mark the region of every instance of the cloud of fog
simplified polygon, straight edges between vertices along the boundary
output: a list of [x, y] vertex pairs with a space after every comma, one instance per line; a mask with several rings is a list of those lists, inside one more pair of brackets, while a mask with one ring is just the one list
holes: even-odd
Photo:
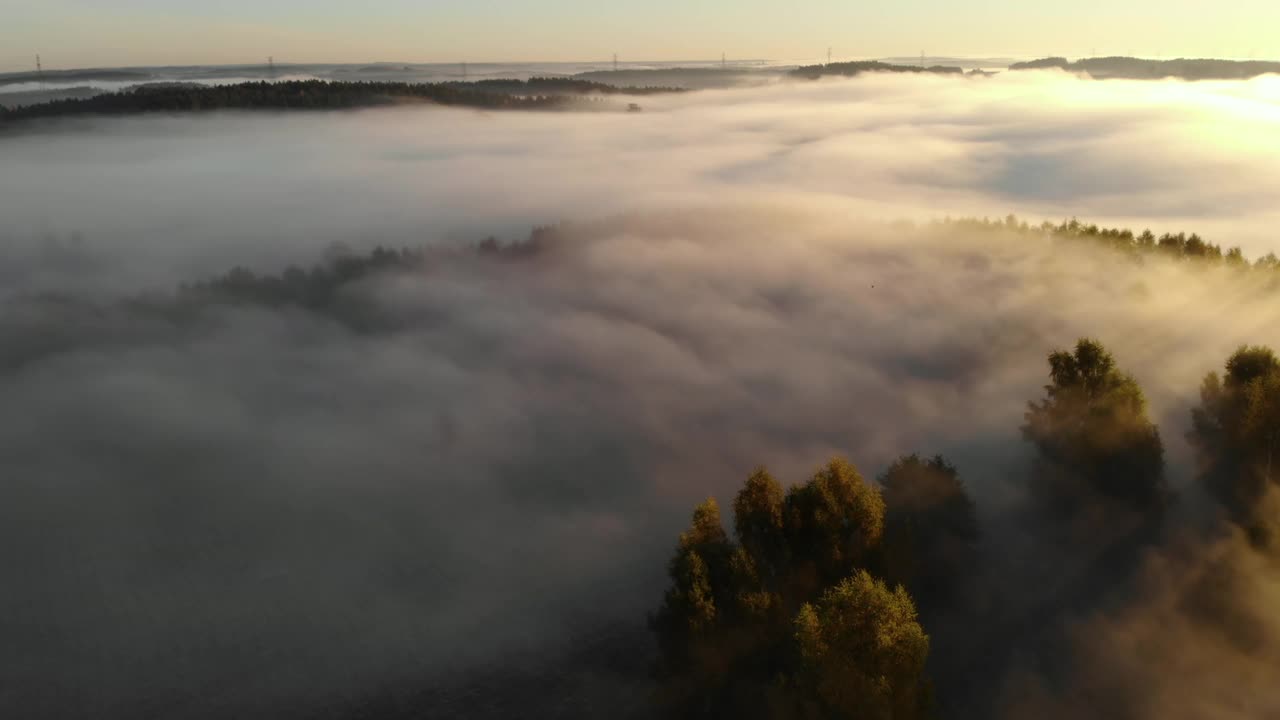
[[1280, 709], [1280, 689], [1276, 688], [1275, 673], [1280, 664], [1280, 621], [1274, 612], [1280, 599], [1280, 568], [1275, 557], [1256, 552], [1242, 537], [1232, 535], [1209, 541], [1183, 541], [1150, 556], [1138, 580], [1139, 593], [1132, 603], [1072, 621], [1066, 659], [1068, 680], [1057, 686], [1045, 682], [1034, 667], [1017, 668], [1009, 675], [1001, 697], [1004, 718], [1073, 718], [1099, 715], [1099, 708], [1109, 717], [1231, 720], [1274, 716]]
[[[0, 555], [9, 574], [1, 599], [0, 706], [38, 715], [272, 717], [420, 690], [447, 711], [477, 715], [477, 699], [448, 690], [461, 673], [552, 665], [581, 639], [633, 631], [660, 594], [664, 559], [693, 501], [712, 493], [725, 500], [757, 462], [794, 481], [832, 452], [846, 453], [871, 476], [901, 452], [944, 452], [957, 463], [988, 519], [1019, 505], [1025, 459], [1016, 433], [1026, 401], [1040, 394], [1047, 352], [1087, 333], [1101, 338], [1147, 389], [1182, 487], [1188, 483], [1182, 433], [1201, 378], [1241, 342], [1279, 344], [1275, 296], [1230, 274], [1161, 264], [1131, 265], [1105, 254], [949, 228], [891, 226], [868, 219], [1011, 211], [1212, 232], [1210, 239], [1263, 251], [1279, 182], [1275, 79], [1236, 84], [1094, 83], [1032, 73], [977, 82], [881, 77], [645, 99], [646, 113], [516, 115], [416, 109], [270, 117], [235, 115], [72, 122], [46, 132], [0, 138], [4, 300], [0, 323]], [[390, 321], [373, 333], [296, 309], [222, 308], [193, 322], [114, 301], [112, 295], [173, 285], [228, 266], [312, 262], [329, 243], [427, 245], [518, 229], [570, 217], [552, 251], [511, 262], [451, 255], [414, 274], [372, 278], [345, 289]], [[583, 715], [635, 688], [601, 670], [568, 683]]]
[[139, 247], [185, 272], [214, 270], [229, 257], [280, 261], [336, 240], [364, 244], [523, 231], [529, 224], [653, 207], [758, 201], [837, 205], [842, 211], [887, 219], [1015, 213], [1037, 219], [1070, 217], [1163, 230], [1191, 229], [1260, 254], [1271, 249], [1280, 181], [1280, 78], [1264, 77], [1244, 83], [1092, 82], [1054, 73], [1010, 73], [983, 80], [882, 76], [639, 99], [647, 111], [639, 114], [513, 114], [419, 108], [280, 117], [236, 114], [66, 122], [60, 129], [0, 139], [0, 243], [24, 245], [50, 234], [65, 240], [75, 232], [104, 252]]

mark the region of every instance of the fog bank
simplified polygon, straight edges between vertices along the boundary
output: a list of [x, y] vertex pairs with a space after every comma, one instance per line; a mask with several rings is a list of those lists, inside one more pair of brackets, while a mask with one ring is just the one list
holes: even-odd
[[[641, 115], [489, 114], [422, 108], [332, 114], [165, 117], [69, 123], [34, 135], [0, 137], [0, 349], [0, 547], [10, 589], [0, 596], [0, 714], [43, 716], [277, 717], [421, 702], [445, 715], [643, 715], [643, 617], [659, 600], [666, 556], [693, 503], [711, 494], [725, 501], [760, 462], [791, 483], [833, 453], [847, 454], [870, 477], [903, 452], [945, 453], [959, 468], [993, 534], [984, 541], [994, 567], [1020, 569], [1002, 529], [1023, 504], [1028, 456], [1017, 434], [1026, 402], [1042, 394], [1048, 352], [1089, 334], [1102, 340], [1146, 389], [1188, 517], [1213, 515], [1192, 486], [1184, 434], [1201, 377], [1242, 343], [1280, 344], [1280, 308], [1270, 287], [1221, 269], [1125, 260], [1106, 252], [993, 230], [877, 221], [991, 212], [1081, 218], [1204, 233], [1210, 240], [1266, 252], [1280, 181], [1276, 80], [1232, 84], [1094, 83], [1035, 73], [981, 81], [880, 77], [649, 99]], [[216, 305], [193, 313], [167, 305], [172, 287], [239, 264], [263, 270], [319, 261], [330, 245], [442, 246], [495, 234], [511, 239], [565, 217], [545, 252], [522, 257], [446, 254], [412, 272], [375, 275], [343, 286], [340, 294], [378, 320], [366, 328], [292, 306]], [[1163, 658], [1200, 646], [1184, 608], [1167, 606], [1204, 564], [1238, 551], [1195, 536], [1184, 556], [1154, 555], [1139, 587], [1170, 588], [1081, 622], [1079, 669], [1120, 654], [1160, 627]], [[1151, 695], [1152, 718], [1176, 710], [1175, 685], [1194, 674], [1211, 689], [1235, 687], [1225, 673], [1244, 669], [1258, 698], [1276, 657], [1272, 640], [1260, 650], [1225, 643], [1164, 677], [1130, 666], [1108, 676]], [[1069, 710], [1080, 696], [1045, 687], [1050, 677], [1087, 689], [1097, 677], [1030, 669], [1001, 683], [1001, 705], [1015, 718]], [[530, 683], [512, 707], [465, 691], [485, 672]], [[623, 637], [625, 673], [581, 649]], [[1274, 596], [1274, 569], [1256, 572], [1245, 607]], [[1200, 716], [1248, 717], [1221, 692]]]

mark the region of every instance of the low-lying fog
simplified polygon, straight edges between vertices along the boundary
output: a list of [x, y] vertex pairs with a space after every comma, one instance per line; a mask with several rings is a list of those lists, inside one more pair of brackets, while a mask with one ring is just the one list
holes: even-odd
[[[1026, 402], [1041, 395], [1047, 351], [1093, 334], [1143, 383], [1165, 439], [1173, 482], [1195, 503], [1183, 434], [1202, 378], [1242, 342], [1280, 345], [1277, 296], [1224, 270], [1200, 271], [995, 233], [881, 222], [1004, 213], [1191, 232], [1255, 256], [1274, 249], [1280, 196], [1280, 78], [1234, 83], [1091, 82], [1032, 72], [979, 80], [879, 77], [645, 98], [643, 114], [489, 113], [423, 108], [289, 115], [229, 114], [70, 121], [0, 140], [0, 559], [6, 571], [0, 601], [0, 715], [18, 707], [33, 717], [284, 717], [424, 691], [438, 715], [627, 714], [642, 706], [643, 683], [601, 667], [548, 681], [538, 674], [599, 636], [631, 638], [643, 666], [643, 615], [659, 601], [666, 558], [693, 503], [711, 493], [725, 501], [758, 462], [793, 482], [834, 452], [848, 455], [870, 478], [901, 452], [943, 452], [959, 466], [985, 518], [997, 518], [1020, 503], [1027, 458], [1017, 434]], [[228, 306], [195, 333], [173, 317], [140, 314], [112, 297], [161, 290], [239, 265], [265, 270], [318, 261], [331, 244], [413, 246], [525, 236], [532, 225], [568, 220], [557, 252], [508, 262], [455, 255], [418, 274], [368, 279], [347, 290], [395, 322], [368, 332], [298, 309]], [[1113, 670], [1140, 683], [1150, 717], [1172, 717], [1190, 688], [1228, 686], [1274, 709], [1275, 637], [1264, 622], [1260, 651], [1186, 654], [1205, 641], [1189, 631], [1166, 635], [1168, 664]], [[1175, 622], [1166, 614], [1085, 619], [1109, 658]], [[1080, 711], [1079, 698], [1018, 675], [1007, 713], [1025, 718]], [[502, 706], [500, 680], [466, 695], [473, 673], [507, 673], [570, 698], [549, 709]], [[1229, 701], [1209, 692], [1201, 717], [1248, 717]], [[1268, 597], [1275, 569], [1258, 570], [1267, 585], [1241, 601]]]

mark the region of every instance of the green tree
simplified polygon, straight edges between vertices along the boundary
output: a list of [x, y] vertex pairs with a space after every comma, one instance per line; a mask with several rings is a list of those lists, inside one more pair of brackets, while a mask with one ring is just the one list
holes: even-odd
[[1158, 510], [1167, 503], [1168, 493], [1164, 475], [1163, 448], [1157, 427], [1148, 418], [1144, 395], [1134, 377], [1119, 370], [1112, 355], [1097, 341], [1086, 338], [1079, 340], [1073, 352], [1055, 351], [1049, 357], [1051, 384], [1045, 386], [1046, 398], [1029, 404], [1022, 435], [1036, 447], [1044, 464], [1044, 488], [1058, 505], [1084, 501], [1095, 494], [1141, 511]]
[[670, 706], [692, 709], [712, 707], [727, 678], [729, 669], [724, 647], [724, 617], [733, 591], [731, 561], [735, 551], [723, 528], [717, 503], [712, 497], [695, 507], [690, 528], [680, 535], [676, 551], [667, 568], [671, 583], [658, 610], [649, 620], [660, 649], [659, 675], [663, 678], [664, 701]]
[[[865, 660], [871, 665], [846, 670], [880, 678], [875, 703], [900, 703], [899, 676], [884, 676], [883, 654], [866, 654], [864, 647], [882, 641], [871, 624], [850, 625], [835, 602], [823, 605], [824, 594], [864, 568], [877, 555], [884, 530], [885, 505], [877, 488], [864, 482], [855, 467], [838, 457], [817, 470], [808, 482], [787, 491], [762, 467], [752, 473], [734, 500], [735, 541], [726, 537], [715, 500], [708, 500], [696, 508], [689, 529], [682, 533], [668, 569], [671, 584], [650, 623], [659, 644], [659, 696], [666, 716], [760, 718], [790, 717], [804, 707], [811, 683], [841, 663]], [[830, 663], [803, 669], [795, 629], [796, 612], [815, 600], [818, 608], [832, 607], [830, 642], [824, 646]], [[883, 628], [890, 636], [900, 632], [901, 618], [878, 608], [864, 618], [892, 620], [899, 625]], [[887, 596], [898, 602], [907, 595], [901, 588]], [[913, 623], [915, 611], [908, 598], [906, 604]], [[812, 668], [827, 668], [814, 676]]]
[[918, 622], [911, 598], [901, 586], [891, 590], [882, 581], [874, 579], [865, 571], [860, 571], [824, 593], [816, 603], [803, 605], [793, 623], [800, 664], [794, 679], [802, 716], [816, 718], [853, 718], [869, 720], [905, 720], [930, 716], [931, 692], [925, 671], [930, 641]]
[[976, 563], [979, 532], [974, 503], [968, 494], [956, 468], [939, 455], [925, 460], [914, 454], [898, 458], [879, 479], [886, 508], [882, 560], [886, 580], [905, 585], [916, 599], [922, 611], [936, 609], [952, 601], [965, 580], [972, 575]]
[[784, 520], [785, 512], [785, 498], [782, 486], [765, 468], [759, 467], [751, 474], [736, 497], [734, 502], [735, 530], [738, 542], [749, 556], [766, 586], [776, 590], [784, 575], [789, 558]]
[[1192, 429], [1188, 436], [1199, 456], [1202, 481], [1236, 521], [1248, 530], [1255, 542], [1265, 542], [1270, 534], [1267, 529], [1274, 520], [1262, 514], [1263, 501], [1267, 491], [1280, 481], [1280, 445], [1280, 360], [1270, 348], [1243, 346], [1226, 361], [1224, 377], [1211, 371], [1201, 385], [1201, 404], [1192, 410]]
[[870, 551], [880, 542], [884, 526], [884, 501], [876, 488], [866, 483], [854, 466], [844, 459], [834, 458], [816, 472], [807, 484], [791, 488], [785, 499], [785, 525], [793, 560], [792, 572], [798, 574], [797, 582], [811, 593], [836, 583], [864, 564]]

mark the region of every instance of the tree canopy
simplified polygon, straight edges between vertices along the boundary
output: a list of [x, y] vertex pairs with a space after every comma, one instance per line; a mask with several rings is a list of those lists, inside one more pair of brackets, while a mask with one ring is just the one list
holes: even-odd
[[879, 479], [886, 508], [885, 531], [882, 553], [885, 575], [890, 582], [904, 584], [923, 607], [944, 605], [953, 599], [960, 586], [972, 573], [977, 560], [977, 544], [980, 533], [974, 505], [956, 468], [939, 455], [925, 460], [914, 454], [898, 458]]
[[850, 462], [837, 457], [818, 469], [808, 481], [787, 491], [762, 467], [748, 477], [734, 501], [734, 540], [725, 534], [717, 504], [712, 498], [697, 506], [668, 566], [670, 585], [650, 623], [659, 643], [660, 698], [668, 714], [680, 717], [843, 717], [855, 710], [869, 717], [921, 718], [928, 709], [924, 667], [929, 645], [908, 592], [872, 578], [866, 568], [883, 540], [886, 507], [876, 487], [866, 483]]
[[1280, 428], [1280, 360], [1270, 348], [1262, 346], [1242, 346], [1233, 353], [1225, 364], [1225, 375], [1210, 372], [1202, 382], [1200, 406], [1192, 409], [1192, 428], [1188, 436], [1199, 457], [1201, 478], [1209, 492], [1225, 507], [1234, 520], [1246, 528], [1256, 542], [1264, 542], [1271, 534], [1268, 527], [1275, 521], [1263, 512], [1265, 494], [1277, 483], [1277, 441]]
[[871, 72], [892, 73], [921, 73], [951, 75], [964, 75], [963, 69], [959, 67], [937, 65], [926, 67], [918, 65], [903, 65], [887, 63], [879, 61], [850, 61], [815, 65], [801, 66], [790, 72], [792, 76], [809, 79], [816, 79], [823, 76], [836, 76], [851, 77]]
[[1134, 509], [1158, 509], [1166, 503], [1168, 493], [1164, 475], [1163, 448], [1157, 427], [1148, 418], [1144, 395], [1135, 379], [1118, 368], [1112, 354], [1094, 339], [1081, 338], [1073, 351], [1058, 350], [1049, 355], [1050, 383], [1042, 400], [1030, 403], [1022, 430], [1025, 438], [1034, 445], [1046, 466], [1041, 487], [1057, 502], [1081, 501], [1082, 491], [1125, 504]]
[[803, 605], [795, 620], [795, 636], [800, 658], [797, 680], [801, 708], [805, 717], [856, 718], [879, 720], [920, 717], [930, 714], [932, 693], [924, 673], [930, 642], [917, 620], [911, 596], [900, 586], [893, 590], [863, 569], [824, 592], [816, 603]]

